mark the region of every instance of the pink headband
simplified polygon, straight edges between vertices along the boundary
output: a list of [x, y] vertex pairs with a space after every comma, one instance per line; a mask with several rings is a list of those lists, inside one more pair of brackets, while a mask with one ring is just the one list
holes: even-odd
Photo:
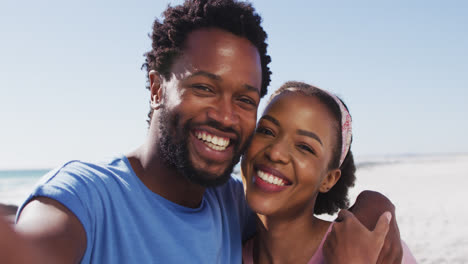
[[339, 167], [341, 167], [342, 164], [350, 148], [351, 141], [352, 137], [352, 122], [351, 117], [348, 111], [339, 98], [333, 94], [325, 90], [321, 90], [323, 91], [332, 97], [338, 105], [340, 109], [341, 113], [342, 145]]

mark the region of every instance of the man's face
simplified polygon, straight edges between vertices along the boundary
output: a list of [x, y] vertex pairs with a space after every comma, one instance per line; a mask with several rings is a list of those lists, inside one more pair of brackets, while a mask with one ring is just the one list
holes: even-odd
[[174, 61], [171, 70], [171, 77], [167, 80], [161, 79], [161, 107], [159, 117], [159, 123], [161, 135], [160, 144], [160, 152], [164, 158], [167, 165], [176, 168], [193, 182], [206, 186], [218, 185], [227, 181], [234, 165], [238, 162], [250, 139], [256, 124], [256, 114], [260, 98], [261, 80], [261, 68], [260, 59], [257, 49], [246, 39], [218, 29], [202, 29], [192, 32], [187, 39], [183, 54]]

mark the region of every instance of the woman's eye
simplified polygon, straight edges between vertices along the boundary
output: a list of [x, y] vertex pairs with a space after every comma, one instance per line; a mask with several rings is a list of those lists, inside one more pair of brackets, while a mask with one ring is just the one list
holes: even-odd
[[264, 127], [259, 127], [256, 129], [256, 133], [264, 134], [267, 135], [274, 136], [273, 132], [269, 129]]
[[308, 146], [303, 144], [301, 144], [297, 146], [302, 149], [303, 150], [304, 150], [313, 154], [315, 154], [314, 150]]

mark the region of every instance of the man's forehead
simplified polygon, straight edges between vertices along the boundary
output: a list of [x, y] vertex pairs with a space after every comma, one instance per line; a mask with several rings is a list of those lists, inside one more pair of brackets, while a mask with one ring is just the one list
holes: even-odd
[[245, 38], [240, 37], [223, 30], [217, 29], [201, 29], [190, 33], [182, 50], [182, 52], [171, 67], [171, 72], [179, 77], [185, 78], [195, 73], [202, 73], [211, 74], [219, 79], [228, 75], [234, 76], [248, 85], [257, 89], [260, 93], [261, 79], [261, 66], [260, 57], [257, 49], [250, 41]]
[[193, 56], [199, 56], [205, 58], [209, 56], [212, 57], [216, 56], [223, 57], [230, 57], [236, 55], [241, 50], [250, 53], [252, 58], [258, 57], [258, 61], [260, 59], [258, 50], [247, 38], [235, 35], [225, 30], [214, 28], [210, 28], [208, 29], [199, 29], [189, 33], [182, 49], [182, 54]]

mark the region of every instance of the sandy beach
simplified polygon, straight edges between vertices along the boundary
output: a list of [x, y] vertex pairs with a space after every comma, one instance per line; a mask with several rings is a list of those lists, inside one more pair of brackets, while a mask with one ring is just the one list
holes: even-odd
[[414, 156], [391, 158], [386, 158], [385, 161], [377, 159], [373, 161], [369, 158], [359, 166], [357, 174], [357, 184], [351, 191], [351, 197], [355, 198], [361, 190], [369, 189], [381, 192], [391, 199], [396, 207], [396, 213], [402, 239], [406, 242], [419, 263], [468, 263], [468, 211], [465, 204], [466, 192], [466, 185], [468, 181], [468, 155], [446, 155], [442, 156]]

